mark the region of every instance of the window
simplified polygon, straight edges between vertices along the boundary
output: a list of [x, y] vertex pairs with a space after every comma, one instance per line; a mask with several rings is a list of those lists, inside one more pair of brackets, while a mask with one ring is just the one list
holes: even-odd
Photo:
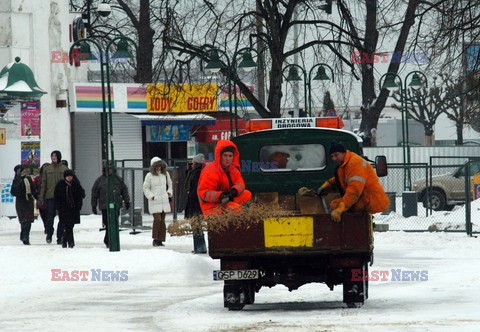
[[263, 146], [260, 150], [260, 157], [259, 159], [261, 164], [260, 168], [262, 172], [277, 171], [304, 171], [319, 170], [326, 167], [326, 154], [325, 147], [321, 144], [309, 144], [295, 145], [273, 145]]

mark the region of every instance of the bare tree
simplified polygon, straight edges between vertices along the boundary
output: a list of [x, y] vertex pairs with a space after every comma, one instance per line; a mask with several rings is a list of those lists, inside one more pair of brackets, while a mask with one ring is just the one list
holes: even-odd
[[[427, 88], [423, 88], [419, 90], [415, 89], [408, 89], [407, 92], [406, 109], [409, 117], [419, 122], [424, 126], [425, 136], [425, 145], [432, 146], [434, 142], [434, 127], [437, 119], [442, 113], [446, 111], [444, 102], [443, 101], [443, 90], [439, 87], [436, 86], [427, 90]], [[396, 109], [402, 112], [401, 103], [401, 98], [400, 93], [397, 91], [391, 94], [395, 101], [401, 104], [392, 104], [392, 108]]]

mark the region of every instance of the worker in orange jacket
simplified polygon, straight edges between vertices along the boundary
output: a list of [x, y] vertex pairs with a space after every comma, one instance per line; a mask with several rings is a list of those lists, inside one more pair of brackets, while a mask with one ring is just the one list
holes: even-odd
[[367, 160], [353, 152], [349, 151], [340, 143], [332, 142], [329, 151], [330, 156], [337, 166], [335, 176], [326, 181], [317, 191], [318, 196], [336, 187], [340, 191], [341, 198], [332, 200], [330, 207], [332, 220], [339, 222], [344, 211], [377, 213], [385, 211], [388, 207], [390, 203], [388, 198], [373, 168]]
[[217, 142], [215, 153], [215, 161], [209, 164], [202, 170], [198, 184], [197, 192], [199, 199], [201, 208], [204, 216], [219, 214], [223, 212], [224, 208], [229, 208], [236, 212], [240, 212], [242, 206], [251, 199], [251, 192], [245, 189], [245, 185], [240, 171], [239, 154], [237, 147], [231, 140], [221, 140]]

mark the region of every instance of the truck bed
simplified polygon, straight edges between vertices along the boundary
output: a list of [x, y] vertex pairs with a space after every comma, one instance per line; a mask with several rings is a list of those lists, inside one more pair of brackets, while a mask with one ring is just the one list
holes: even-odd
[[243, 225], [239, 227], [230, 226], [219, 230], [209, 230], [208, 238], [209, 244], [209, 255], [216, 259], [225, 257], [240, 256], [301, 255], [307, 255], [355, 253], [371, 253], [373, 249], [373, 234], [371, 216], [367, 213], [344, 213], [341, 222], [336, 223], [332, 221], [329, 214], [299, 215], [277, 219], [266, 219], [261, 222]]

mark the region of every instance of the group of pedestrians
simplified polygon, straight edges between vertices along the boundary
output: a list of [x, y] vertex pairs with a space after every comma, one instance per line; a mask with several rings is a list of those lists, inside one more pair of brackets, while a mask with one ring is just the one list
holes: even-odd
[[30, 245], [30, 230], [35, 218], [34, 213], [34, 204], [36, 198], [37, 200], [37, 206], [44, 224], [44, 232], [46, 235], [46, 242], [51, 244], [54, 231], [54, 220], [58, 210], [59, 220], [57, 227], [57, 244], [61, 244], [65, 248], [73, 248], [75, 244], [74, 240], [73, 231], [74, 225], [80, 223], [80, 212], [85, 192], [74, 172], [62, 163], [61, 152], [56, 150], [51, 153], [51, 163], [42, 165], [39, 175], [34, 179], [28, 176], [24, 166], [20, 165], [15, 166], [14, 170], [15, 174], [11, 189], [11, 194], [16, 197], [16, 201], [15, 205], [18, 218], [21, 227], [20, 240], [26, 245]]
[[[56, 242], [66, 249], [75, 247], [73, 231], [74, 226], [80, 223], [80, 214], [85, 196], [85, 191], [77, 177], [62, 158], [60, 151], [55, 150], [51, 154], [51, 163], [42, 164], [39, 175], [32, 179], [21, 164], [14, 167], [15, 176], [12, 185], [11, 194], [16, 197], [16, 210], [21, 227], [20, 240], [26, 245], [30, 244], [30, 229], [34, 219], [34, 203], [37, 199], [37, 207], [44, 224], [47, 243], [51, 244], [54, 232], [54, 220], [58, 211], [59, 220], [57, 225]], [[237, 209], [251, 198], [250, 192], [246, 190], [239, 168], [239, 155], [235, 145], [230, 141], [221, 141], [217, 144], [215, 161], [205, 167], [205, 159], [203, 154], [197, 154], [194, 158], [191, 166], [186, 175], [184, 188], [187, 194], [187, 201], [185, 209], [185, 218], [189, 218], [206, 216], [216, 213], [218, 207]], [[153, 157], [150, 162], [150, 168], [143, 182], [143, 191], [148, 203], [149, 213], [153, 215], [152, 242], [153, 247], [164, 246], [166, 239], [166, 230], [165, 216], [172, 210], [173, 184], [165, 162], [158, 157]], [[109, 248], [108, 202], [115, 202], [116, 223], [118, 223], [120, 208], [124, 205], [126, 210], [130, 210], [130, 199], [127, 187], [122, 178], [115, 174], [112, 165], [104, 165], [102, 173], [95, 181], [91, 191], [91, 207], [94, 214], [101, 210], [102, 222], [105, 228], [104, 245]], [[201, 227], [195, 227], [194, 253], [206, 253], [205, 239]], [[107, 173], [113, 182], [111, 191], [107, 190]], [[106, 197], [109, 191], [114, 197]]]

